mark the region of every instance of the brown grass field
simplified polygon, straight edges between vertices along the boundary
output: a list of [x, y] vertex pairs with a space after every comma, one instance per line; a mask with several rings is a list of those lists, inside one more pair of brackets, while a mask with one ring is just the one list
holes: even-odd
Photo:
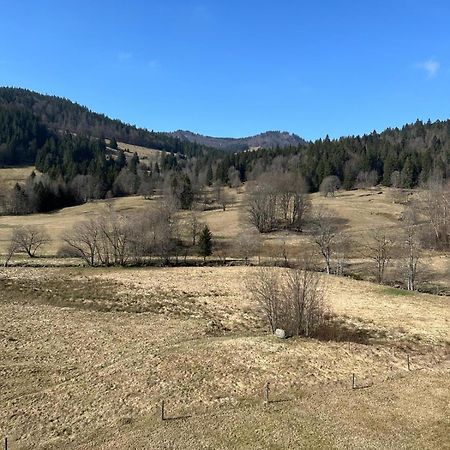
[[23, 167], [0, 168], [0, 186], [3, 186], [9, 188], [13, 187], [17, 182], [21, 183], [25, 182], [27, 178], [35, 169], [33, 166]]
[[137, 153], [139, 157], [142, 161], [147, 163], [150, 162], [152, 163], [160, 161], [163, 151], [146, 147], [139, 146], [121, 142], [118, 142], [118, 148], [129, 154], [130, 157], [132, 154]]
[[[374, 284], [330, 276], [326, 278], [326, 295], [330, 309], [352, 329], [364, 332], [365, 342], [329, 342], [299, 338], [282, 341], [270, 336], [256, 313], [256, 306], [245, 292], [245, 278], [257, 269], [248, 267], [204, 268], [107, 269], [1, 269], [0, 274], [2, 323], [0, 329], [1, 356], [0, 433], [10, 436], [10, 448], [250, 448], [447, 448], [450, 425], [450, 310], [447, 298], [421, 294], [402, 295]], [[262, 387], [270, 381], [272, 404], [262, 406]], [[168, 421], [160, 421], [157, 406], [163, 398], [166, 402]], [[360, 389], [351, 390], [352, 372]], [[411, 371], [407, 370], [406, 355], [411, 355]]]
[[[25, 216], [0, 216], [0, 255], [4, 252], [14, 226], [32, 224], [44, 227], [51, 235], [52, 242], [45, 250], [46, 258], [37, 258], [32, 264], [55, 267], [23, 267], [30, 261], [21, 256], [12, 261], [17, 266], [0, 269], [0, 436], [8, 436], [8, 449], [142, 449], [450, 449], [450, 297], [415, 293], [345, 277], [323, 276], [328, 307], [345, 334], [330, 341], [300, 338], [279, 340], [269, 334], [246, 287], [246, 281], [258, 268], [248, 266], [149, 268], [103, 268], [61, 267], [55, 255], [61, 243], [61, 235], [76, 222], [102, 213], [104, 200], [50, 213]], [[359, 250], [366, 238], [366, 230], [377, 225], [397, 230], [402, 207], [392, 202], [392, 191], [386, 189], [343, 192], [333, 199], [312, 195], [313, 204], [332, 208], [355, 245], [352, 268], [365, 262]], [[220, 208], [199, 212], [201, 219], [209, 224], [218, 248], [229, 243], [228, 258], [237, 257], [231, 243], [249, 228], [244, 218], [244, 192], [232, 191], [234, 201], [224, 212]], [[263, 237], [263, 256], [278, 254], [283, 247], [293, 259], [309, 246], [308, 233], [277, 232]], [[423, 261], [436, 284], [450, 286], [449, 255], [429, 252]], [[154, 206], [158, 200], [130, 197], [111, 200], [114, 209], [125, 213]], [[272, 403], [263, 406], [263, 386], [270, 381]], [[158, 407], [164, 399], [168, 420], [161, 421]], [[358, 389], [352, 389], [351, 380], [354, 372]], [[407, 365], [407, 354], [411, 359], [411, 371]]]

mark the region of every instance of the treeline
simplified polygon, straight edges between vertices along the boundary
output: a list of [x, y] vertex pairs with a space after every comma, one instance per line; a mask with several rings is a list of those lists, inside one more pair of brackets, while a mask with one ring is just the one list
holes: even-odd
[[[174, 256], [177, 261], [180, 256], [187, 258], [188, 253], [201, 256], [205, 259], [212, 254], [213, 246], [213, 238], [208, 226], [199, 222], [194, 215], [188, 218], [187, 222], [182, 224], [176, 213], [173, 202], [161, 202], [156, 209], [148, 208], [128, 215], [116, 212], [110, 205], [105, 207], [101, 215], [77, 223], [62, 236], [63, 244], [58, 251], [58, 256], [80, 258], [88, 265], [97, 266], [159, 264], [165, 265], [170, 263]], [[47, 232], [41, 227], [29, 225], [14, 228], [9, 245], [6, 252], [5, 268], [16, 253], [25, 253], [31, 258], [36, 257], [51, 240]], [[181, 237], [180, 230], [181, 226], [189, 228], [193, 239], [192, 243], [184, 241]]]
[[338, 177], [344, 189], [351, 189], [355, 187], [375, 185], [381, 183], [387, 186], [412, 188], [429, 179], [430, 174], [439, 171], [447, 180], [450, 176], [450, 121], [423, 122], [417, 121], [413, 124], [407, 125], [400, 129], [388, 129], [382, 133], [373, 133], [359, 137], [347, 137], [334, 140], [327, 138], [296, 147], [268, 149], [227, 155], [216, 163], [215, 178], [224, 183], [229, 181], [228, 176], [230, 167], [239, 172], [241, 180], [255, 179], [266, 173], [283, 172], [296, 172], [303, 176], [312, 191], [317, 191], [324, 179], [330, 176]]
[[61, 97], [44, 95], [24, 89], [0, 87], [0, 108], [12, 108], [21, 109], [30, 113], [41, 123], [53, 131], [58, 132], [70, 131], [71, 133], [99, 138], [114, 138], [119, 141], [179, 154], [185, 155], [189, 157], [201, 155], [210, 149], [197, 143], [179, 139], [164, 133], [151, 131], [127, 124], [119, 120], [111, 119], [105, 115], [96, 113], [83, 106]]

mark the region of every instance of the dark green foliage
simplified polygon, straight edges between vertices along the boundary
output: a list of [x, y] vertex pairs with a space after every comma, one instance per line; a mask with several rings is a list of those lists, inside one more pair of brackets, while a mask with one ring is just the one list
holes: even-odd
[[36, 156], [37, 150], [44, 144], [48, 137], [48, 133], [45, 127], [41, 125], [35, 117], [31, 113], [16, 107], [5, 107], [0, 104], [0, 165], [10, 165], [33, 164]]
[[[210, 165], [208, 165], [208, 169], [206, 175], [206, 182], [207, 186], [211, 186], [213, 181], [213, 173], [212, 166]], [[199, 166], [197, 164], [196, 168], [198, 169]]]
[[207, 225], [205, 225], [200, 234], [198, 243], [199, 251], [199, 255], [204, 257], [204, 259], [212, 254], [212, 234]]
[[114, 138], [111, 138], [110, 142], [109, 147], [115, 150], [119, 149], [118, 148], [117, 140], [113, 137]]
[[[382, 133], [373, 133], [359, 137], [347, 137], [336, 140], [322, 139], [296, 147], [268, 149], [260, 149], [256, 151], [230, 154], [224, 156], [217, 162], [216, 180], [226, 183], [230, 166], [240, 171], [241, 181], [245, 181], [248, 173], [256, 169], [258, 170], [257, 176], [267, 172], [273, 172], [272, 163], [277, 160], [277, 170], [294, 170], [298, 171], [307, 181], [311, 191], [317, 191], [324, 178], [331, 175], [337, 176], [342, 182], [345, 189], [354, 188], [359, 173], [376, 171], [377, 179], [387, 186], [391, 185], [391, 175], [396, 171], [401, 172], [401, 186], [406, 188], [417, 186], [419, 182], [425, 182], [433, 170], [438, 170], [446, 179], [450, 178], [450, 121], [422, 124], [419, 120], [414, 124], [404, 126], [402, 129], [388, 129]], [[204, 161], [204, 166], [208, 163]]]
[[173, 175], [171, 185], [172, 190], [172, 194], [178, 202], [181, 209], [186, 210], [191, 209], [194, 198], [194, 195], [190, 178], [186, 175]]
[[94, 113], [87, 108], [71, 101], [60, 97], [44, 95], [24, 89], [0, 87], [0, 106], [19, 107], [24, 110], [32, 112], [39, 121], [55, 132], [66, 131], [80, 135], [87, 135], [99, 138], [110, 136], [113, 141], [117, 140], [131, 144], [143, 146], [175, 153], [183, 154], [190, 157], [202, 155], [208, 148], [199, 144], [182, 140], [164, 133], [155, 132], [144, 129], [112, 119], [102, 114]]

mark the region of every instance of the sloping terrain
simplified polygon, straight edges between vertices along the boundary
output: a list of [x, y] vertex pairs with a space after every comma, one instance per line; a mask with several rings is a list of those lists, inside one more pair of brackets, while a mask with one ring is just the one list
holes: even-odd
[[[328, 276], [326, 295], [331, 310], [350, 326], [365, 332], [366, 342], [332, 342], [303, 339], [278, 340], [268, 334], [245, 287], [245, 280], [256, 268], [205, 268], [117, 269], [0, 269], [0, 305], [2, 321], [0, 328], [0, 402], [0, 434], [9, 436], [11, 448], [293, 448], [445, 448], [449, 429], [450, 379], [449, 374], [450, 311], [447, 298], [416, 294], [406, 298], [382, 291], [378, 285]], [[262, 404], [264, 383], [270, 382], [272, 403], [266, 408]], [[165, 400], [167, 417], [178, 420], [160, 421], [158, 409], [161, 400]], [[351, 390], [351, 376], [355, 373], [357, 386], [365, 389]], [[407, 368], [407, 354], [410, 358], [412, 371]]]

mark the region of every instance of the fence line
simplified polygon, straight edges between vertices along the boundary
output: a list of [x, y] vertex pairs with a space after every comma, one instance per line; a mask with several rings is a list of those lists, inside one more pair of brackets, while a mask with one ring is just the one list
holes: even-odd
[[[380, 385], [384, 382], [413, 376], [417, 372], [423, 370], [431, 370], [449, 361], [450, 361], [450, 355], [447, 354], [434, 364], [427, 367], [413, 369], [409, 352], [406, 356], [405, 366], [404, 370], [389, 371], [386, 377], [371, 378], [372, 382], [365, 385], [359, 384], [355, 373], [352, 373], [350, 378], [334, 380], [333, 382], [321, 383], [311, 386], [305, 386], [305, 390], [309, 391], [309, 396], [314, 396], [321, 392], [324, 388], [339, 385], [344, 387], [348, 385], [348, 392], [355, 390], [369, 388]], [[212, 416], [217, 414], [218, 410], [212, 406], [206, 406], [203, 412], [194, 411], [192, 407], [192, 403], [181, 407], [185, 411], [191, 406], [190, 414], [174, 415], [167, 414], [167, 398], [160, 400], [158, 409], [160, 420], [164, 422], [166, 421], [186, 419], [191, 417]], [[272, 382], [266, 381], [264, 387], [262, 398], [262, 405], [268, 408], [271, 403], [288, 402], [293, 402], [304, 399], [305, 395], [298, 396], [298, 391], [289, 393], [289, 398], [281, 400], [275, 400], [271, 397], [272, 387]], [[247, 397], [246, 399], [237, 399], [237, 405], [229, 405], [225, 408], [221, 408], [221, 412], [234, 410], [248, 406], [254, 406], [258, 398], [256, 397], [251, 398]], [[8, 437], [4, 436], [4, 450], [8, 450]], [[425, 353], [427, 355], [432, 353]]]
[[[360, 384], [357, 379], [356, 374], [352, 372], [351, 377], [343, 379], [338, 379], [334, 381], [325, 383], [320, 383], [310, 386], [305, 386], [304, 392], [306, 389], [312, 396], [318, 394], [325, 388], [339, 385], [344, 387], [349, 386], [348, 391], [377, 387], [383, 383], [389, 381], [406, 378], [413, 375], [417, 372], [427, 370], [432, 370], [450, 360], [450, 355], [445, 356], [431, 366], [412, 368], [412, 359], [408, 353], [406, 357], [404, 370], [388, 371], [386, 377], [370, 378], [371, 382], [368, 384]], [[287, 402], [293, 402], [297, 400], [301, 400], [304, 396], [298, 396], [298, 391], [292, 391], [289, 394], [290, 398], [281, 400], [274, 400], [270, 393], [275, 390], [271, 387], [273, 383], [265, 381], [262, 397], [259, 399], [264, 407], [280, 401]], [[213, 415], [218, 411], [214, 406], [205, 406], [205, 412], [199, 412], [189, 411], [189, 415], [175, 415], [170, 416], [171, 420], [182, 419], [186, 419], [193, 416], [198, 417], [202, 416]], [[258, 399], [258, 397], [248, 397], [246, 398], [236, 399], [237, 405], [230, 405], [226, 408], [221, 408], [222, 412], [224, 409], [229, 411], [247, 406], [253, 405]], [[189, 410], [189, 406], [192, 406], [192, 402], [189, 404], [178, 406], [177, 411], [181, 409], [184, 411]], [[163, 420], [167, 420], [169, 416], [164, 416]], [[165, 399], [160, 403], [165, 405]], [[366, 376], [362, 381], [367, 380]], [[252, 399], [252, 402], [247, 401]]]

